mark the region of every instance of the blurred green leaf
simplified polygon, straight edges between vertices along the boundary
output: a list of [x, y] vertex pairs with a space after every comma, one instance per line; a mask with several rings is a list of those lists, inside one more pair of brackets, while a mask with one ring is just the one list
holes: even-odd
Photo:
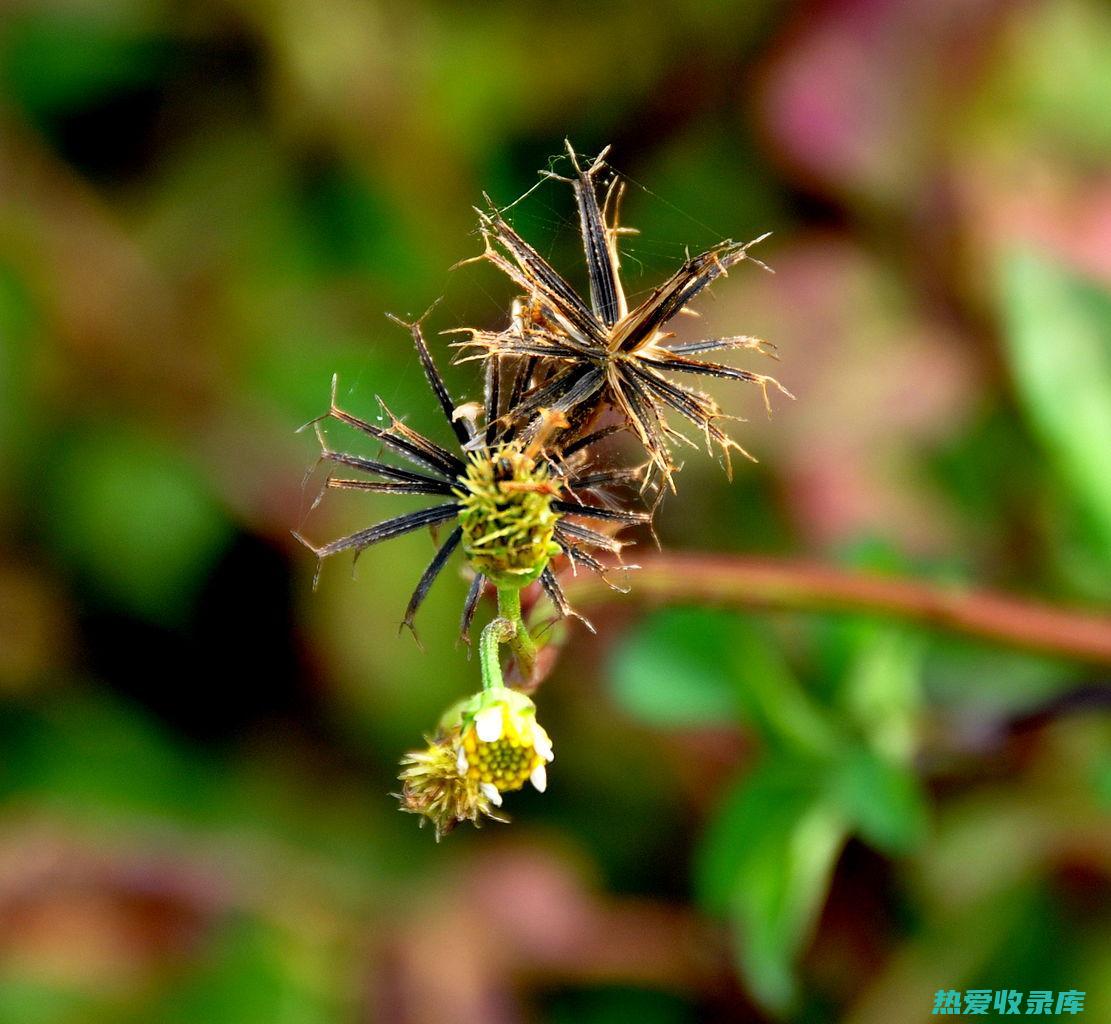
[[93, 17], [61, 17], [57, 11], [48, 15], [28, 16], [13, 19], [6, 29], [0, 63], [4, 70], [5, 83], [11, 94], [32, 116], [49, 113], [71, 105], [93, 101], [117, 89], [137, 86], [149, 81], [167, 65], [172, 53], [170, 41], [140, 34], [134, 26], [114, 24], [108, 19]]
[[784, 824], [794, 821], [821, 793], [820, 776], [807, 765], [784, 759], [766, 759], [747, 775], [739, 779], [727, 793], [709, 825], [696, 861], [696, 889], [700, 903], [713, 913], [724, 914], [730, 906], [738, 870], [749, 850], [763, 834], [782, 832]]
[[875, 622], [860, 622], [857, 637], [859, 647], [855, 658], [848, 668], [840, 687], [841, 699], [848, 714], [867, 739], [872, 749], [894, 761], [909, 762], [916, 745], [916, 729], [921, 703], [920, 675], [924, 645], [920, 637], [906, 630]]
[[794, 750], [805, 756], [821, 756], [831, 754], [839, 745], [839, 732], [833, 719], [800, 682], [786, 661], [770, 630], [761, 627], [758, 620], [738, 619], [734, 627], [736, 641], [731, 649], [732, 665], [739, 698], [747, 718], [770, 744]]
[[43, 982], [38, 982], [17, 976], [6, 971], [0, 974], [0, 1024], [72, 1024], [72, 1022], [98, 1019], [91, 1014], [94, 1004], [87, 995]]
[[616, 986], [588, 990], [560, 993], [552, 999], [544, 1019], [552, 1024], [683, 1024], [696, 1020], [693, 1009], [676, 996], [666, 993]]
[[193, 758], [179, 742], [134, 709], [101, 693], [96, 700], [73, 696], [42, 705], [32, 714], [7, 711], [0, 718], [0, 744], [9, 755], [0, 768], [0, 798], [33, 798], [94, 814], [171, 814], [196, 819], [210, 812], [228, 777]]
[[1097, 799], [1102, 807], [1111, 810], [1111, 753], [1106, 753], [1094, 771], [1092, 780]]
[[730, 724], [737, 722], [740, 707], [734, 684], [730, 679], [735, 621], [733, 617], [698, 609], [673, 609], [652, 616], [633, 630], [618, 647], [612, 662], [611, 688], [614, 699], [623, 709], [647, 724], [659, 727], [685, 727]]
[[1023, 150], [1051, 144], [1055, 152], [1064, 152], [1096, 161], [1105, 160], [1111, 146], [1111, 122], [1103, 115], [1111, 102], [1111, 77], [1107, 73], [1107, 54], [1111, 45], [1111, 19], [1107, 4], [1085, 0], [1059, 0], [1055, 2], [1028, 5], [1002, 41], [1004, 50], [995, 62], [996, 72], [982, 87], [981, 99], [970, 98], [981, 110], [980, 132], [989, 137], [998, 135], [1008, 148]]
[[1053, 459], [1060, 474], [1089, 513], [1098, 530], [1103, 554], [1111, 558], [1111, 472], [1107, 461], [1111, 450], [1111, 295], [1030, 252], [1013, 252], [1002, 265], [1002, 297], [1006, 345], [1018, 394], [1033, 429]]
[[[1032, 496], [1042, 489], [1038, 474], [1030, 471], [1035, 467], [1037, 450], [1032, 439], [1018, 427], [1015, 410], [998, 396], [984, 405], [977, 415], [930, 456], [931, 468], [948, 497], [960, 510], [963, 528], [973, 532], [980, 543], [1000, 543], [1000, 523], [1016, 504], [1029, 505]], [[968, 560], [968, 552], [952, 551], [948, 556]]]
[[44, 513], [46, 534], [64, 558], [102, 598], [118, 604], [139, 617], [173, 623], [184, 617], [231, 533], [231, 525], [198, 472], [177, 451], [141, 434], [116, 427], [109, 429], [92, 429], [64, 441], [52, 460], [47, 461]]
[[325, 950], [318, 950], [315, 956], [305, 946], [307, 937], [253, 919], [241, 918], [228, 922], [205, 961], [159, 1006], [159, 1019], [169, 1024], [243, 1024], [254, 1021], [281, 1022], [285, 1024], [331, 1024], [338, 1019], [340, 989], [334, 978], [316, 978]]
[[846, 756], [833, 775], [833, 791], [845, 814], [866, 841], [887, 853], [903, 853], [916, 847], [925, 835], [927, 821], [926, 798], [917, 777], [911, 769], [864, 749], [858, 749]]
[[787, 1008], [796, 994], [794, 963], [810, 933], [825, 898], [832, 869], [849, 831], [843, 810], [822, 791], [826, 777], [819, 765], [770, 758], [733, 788], [706, 833], [696, 863], [696, 885], [701, 903], [712, 912], [729, 915], [735, 923], [739, 968], [752, 993], [764, 1005], [779, 1012]]
[[32, 352], [35, 341], [36, 313], [31, 296], [21, 276], [6, 264], [0, 262], [0, 494], [9, 486], [9, 475], [23, 459], [29, 457], [37, 439], [30, 417], [33, 395]]
[[1106, 531], [1102, 523], [1078, 500], [1078, 496], [1058, 478], [1050, 477], [1031, 503], [1038, 527], [1054, 560], [1052, 567], [1059, 573], [1063, 583], [1080, 598], [1098, 602], [1111, 602], [1111, 551], [1106, 542]]
[[659, 727], [689, 727], [747, 722], [772, 744], [792, 746], [809, 753], [829, 752], [835, 746], [834, 729], [797, 681], [783, 657], [770, 630], [743, 616], [709, 609], [669, 609], [648, 618], [634, 630], [617, 649], [611, 675], [614, 698], [622, 707], [648, 724]]
[[[1076, 683], [1083, 677], [1083, 669], [1069, 662], [1010, 651], [951, 637], [939, 637], [932, 641], [924, 658], [923, 685], [927, 701], [933, 706], [948, 710], [957, 715], [982, 719], [995, 719], [1028, 713]], [[976, 686], [969, 686], [969, 680], [976, 680]]]

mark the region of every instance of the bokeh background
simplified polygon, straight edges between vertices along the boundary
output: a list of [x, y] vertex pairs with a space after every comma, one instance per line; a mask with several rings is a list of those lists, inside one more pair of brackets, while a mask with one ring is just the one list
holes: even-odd
[[[537, 700], [558, 752], [548, 793], [513, 797], [513, 825], [458, 831], [439, 845], [391, 800], [397, 759], [479, 675], [454, 640], [465, 581], [455, 568], [437, 584], [418, 622], [423, 650], [396, 627], [432, 544], [419, 533], [365, 553], [355, 577], [336, 559], [312, 593], [313, 560], [289, 530], [324, 540], [399, 510], [387, 497], [335, 494], [313, 514], [315, 440], [294, 428], [325, 409], [333, 371], [346, 406], [373, 415], [375, 394], [427, 431], [440, 430], [407, 337], [382, 314], [416, 315], [442, 295], [429, 327], [500, 324], [512, 290], [486, 267], [448, 268], [480, 251], [472, 205], [517, 198], [570, 137], [582, 153], [613, 143], [612, 163], [628, 175], [626, 288], [640, 294], [698, 246], [775, 231], [761, 249], [776, 276], [742, 265], [702, 302], [702, 333], [757, 333], [779, 345], [778, 375], [799, 397], [765, 418], [758, 392], [720, 391], [758, 465], [741, 465], [731, 486], [713, 460], [692, 455], [657, 520], [664, 548], [796, 560], [978, 587], [1099, 612], [1111, 595], [1111, 9], [1099, 0], [832, 0], [798, 3], [371, 3], [360, 0], [8, 0], [0, 14], [0, 1023], [5, 1024], [222, 1024], [789, 1021], [911, 1022], [929, 1019], [936, 988], [1081, 989], [1090, 1020], [1111, 1019], [1108, 666], [1034, 656], [877, 617], [610, 604], [592, 610], [598, 637], [577, 628]], [[576, 281], [583, 280], [570, 193], [549, 182], [513, 210], [515, 224]], [[476, 396], [474, 376], [457, 367], [448, 374], [461, 397]]]

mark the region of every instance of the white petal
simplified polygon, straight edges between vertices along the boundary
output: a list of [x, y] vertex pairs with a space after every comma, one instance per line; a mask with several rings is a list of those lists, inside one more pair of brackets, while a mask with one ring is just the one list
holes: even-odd
[[460, 775], [465, 775], [469, 768], [469, 764], [465, 750], [461, 745], [457, 751], [457, 770]]
[[538, 725], [534, 725], [533, 746], [537, 753], [547, 761], [550, 762], [554, 759], [553, 748], [550, 738], [544, 729]]
[[535, 767], [530, 776], [530, 780], [535, 788], [540, 792], [545, 792], [547, 784], [546, 767], [542, 764]]
[[480, 741], [487, 743], [492, 743], [501, 739], [503, 733], [504, 717], [503, 708], [498, 704], [479, 711], [474, 720], [475, 730]]
[[490, 802], [496, 806], [501, 806], [503, 801], [501, 794], [497, 788], [491, 783], [484, 782], [480, 784], [480, 789]]

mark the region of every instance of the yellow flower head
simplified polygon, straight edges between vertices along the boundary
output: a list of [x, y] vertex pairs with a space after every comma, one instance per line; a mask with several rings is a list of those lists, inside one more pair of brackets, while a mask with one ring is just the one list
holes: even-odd
[[547, 788], [546, 765], [553, 760], [552, 743], [546, 731], [536, 720], [536, 705], [521, 692], [503, 687], [493, 687], [472, 698], [461, 707], [462, 725], [456, 751], [458, 773], [475, 784], [494, 806], [502, 803], [501, 793], [520, 789], [528, 781], [541, 793]]
[[422, 750], [409, 752], [402, 760], [400, 804], [403, 811], [419, 814], [433, 825], [437, 841], [463, 820], [478, 826], [484, 817], [503, 822], [508, 820], [495, 810], [502, 805], [502, 793], [519, 789], [528, 781], [540, 792], [546, 788], [546, 764], [553, 759], [552, 744], [546, 731], [536, 721], [534, 703], [522, 693], [502, 686], [482, 691], [451, 709], [441, 721], [439, 734]]

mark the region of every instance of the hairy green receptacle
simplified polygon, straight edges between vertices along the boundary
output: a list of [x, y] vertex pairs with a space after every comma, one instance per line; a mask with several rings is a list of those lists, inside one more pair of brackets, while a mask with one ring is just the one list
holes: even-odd
[[551, 507], [560, 487], [551, 479], [547, 465], [538, 463], [515, 445], [507, 445], [481, 455], [473, 454], [455, 492], [460, 500], [459, 520], [463, 530], [462, 547], [473, 568], [486, 576], [497, 586], [524, 586], [539, 577], [552, 557], [560, 551], [552, 536], [560, 514]]

